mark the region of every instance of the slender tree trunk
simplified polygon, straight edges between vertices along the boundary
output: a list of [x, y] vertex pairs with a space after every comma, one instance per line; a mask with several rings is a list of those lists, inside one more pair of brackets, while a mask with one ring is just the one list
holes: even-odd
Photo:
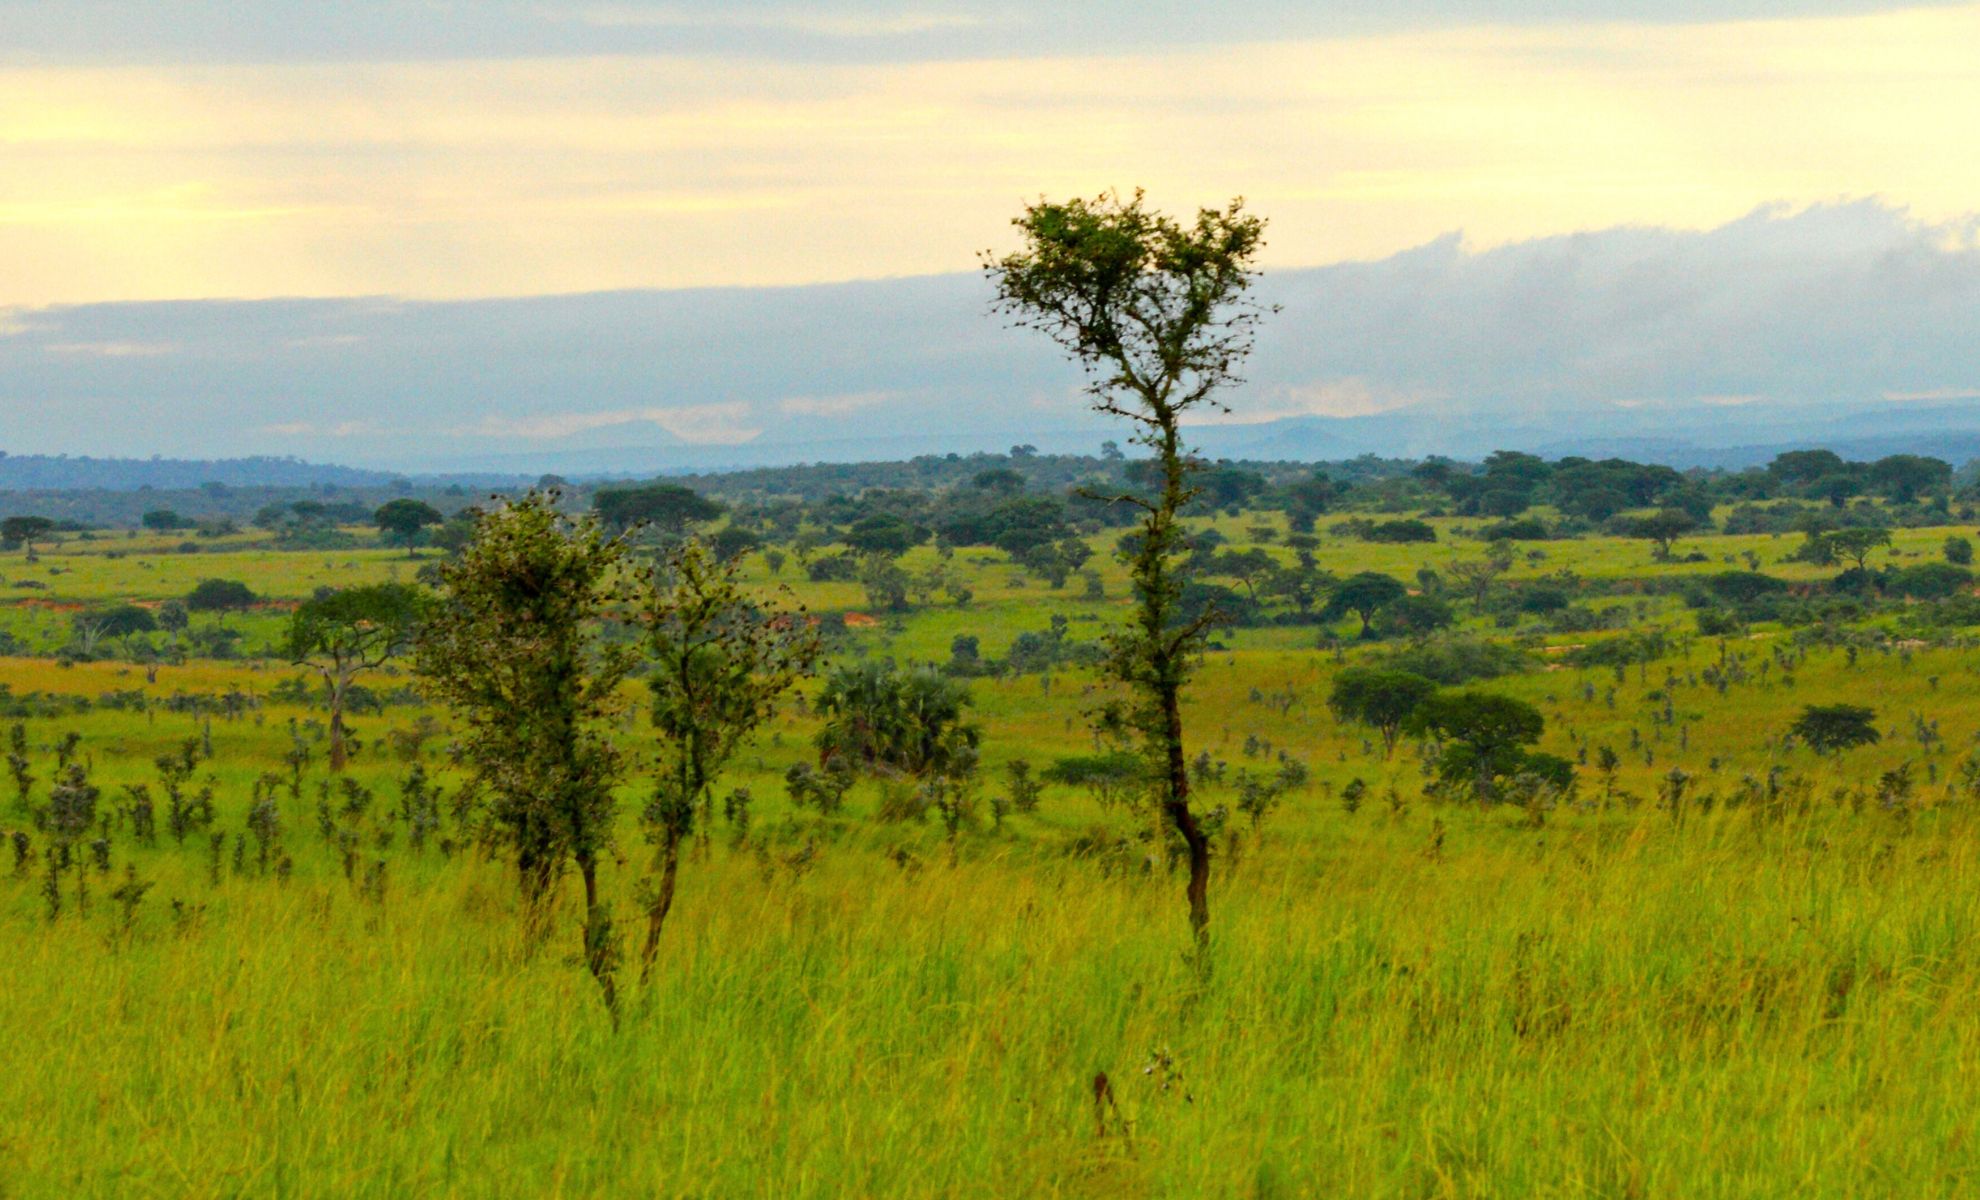
[[1192, 932], [1199, 947], [1207, 947], [1209, 914], [1207, 900], [1210, 866], [1210, 845], [1189, 804], [1189, 782], [1183, 737], [1179, 690], [1172, 686], [1164, 688], [1163, 709], [1168, 800], [1165, 806], [1170, 821], [1184, 841], [1187, 849], [1189, 873], [1186, 891]]
[[597, 862], [594, 855], [586, 853], [578, 856], [586, 903], [585, 945], [587, 966], [601, 988], [604, 1001], [616, 1030], [618, 1026], [619, 1010], [616, 977], [617, 954], [610, 918], [599, 905], [597, 879]]
[[672, 905], [676, 889], [679, 855], [679, 838], [670, 831], [663, 839], [656, 853], [656, 863], [660, 873], [660, 881], [649, 903], [647, 913], [648, 927], [641, 955], [641, 986], [647, 982], [652, 965], [656, 958], [663, 925]]
[[341, 773], [349, 762], [344, 719], [349, 680], [336, 673], [326, 670], [324, 676], [330, 713], [328, 736], [328, 766], [332, 773]]
[[1185, 466], [1176, 419], [1161, 404], [1152, 404], [1160, 423], [1165, 488], [1156, 512], [1151, 515], [1145, 553], [1150, 555], [1143, 599], [1145, 628], [1150, 641], [1152, 677], [1159, 714], [1166, 783], [1165, 813], [1187, 847], [1189, 875], [1186, 893], [1192, 932], [1199, 950], [1207, 949], [1209, 916], [1207, 900], [1210, 865], [1210, 844], [1189, 804], [1190, 790], [1180, 698], [1187, 646], [1170, 642], [1170, 627], [1175, 615], [1166, 557], [1185, 496]]

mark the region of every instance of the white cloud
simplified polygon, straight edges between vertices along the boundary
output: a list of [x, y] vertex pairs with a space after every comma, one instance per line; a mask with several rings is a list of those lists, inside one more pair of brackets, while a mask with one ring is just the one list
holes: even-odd
[[546, 16], [607, 28], [699, 28], [774, 31], [850, 39], [922, 34], [977, 28], [988, 23], [983, 16], [968, 13], [908, 10], [831, 13], [812, 8], [767, 8], [751, 11], [742, 6], [730, 11], [692, 11], [678, 8], [599, 5], [570, 11], [546, 10]]
[[45, 344], [41, 349], [46, 353], [56, 355], [101, 358], [126, 358], [162, 356], [176, 353], [180, 347], [172, 343], [124, 341], [105, 341], [101, 342], [72, 342]]
[[787, 397], [777, 402], [777, 410], [785, 415], [824, 417], [845, 416], [901, 399], [900, 393], [887, 391], [866, 392], [819, 396], [799, 396]]
[[1939, 388], [1920, 391], [1901, 392], [1897, 391], [1886, 391], [1881, 394], [1882, 399], [1892, 402], [1923, 402], [1980, 399], [1980, 389], [1966, 388]]
[[688, 443], [719, 445], [742, 444], [760, 435], [762, 428], [748, 424], [750, 409], [744, 402], [723, 402], [682, 406], [629, 408], [590, 412], [556, 413], [522, 416], [489, 415], [464, 432], [481, 437], [533, 440], [557, 440], [596, 430], [643, 423], [651, 424]]
[[1422, 390], [1398, 390], [1362, 376], [1348, 376], [1307, 383], [1273, 385], [1251, 390], [1241, 401], [1242, 408], [1227, 414], [1205, 414], [1196, 424], [1248, 424], [1299, 416], [1351, 417], [1377, 415], [1440, 397]]
[[347, 438], [368, 436], [382, 432], [376, 424], [366, 421], [345, 421], [326, 425], [313, 422], [302, 421], [276, 423], [259, 426], [254, 432], [274, 436]]

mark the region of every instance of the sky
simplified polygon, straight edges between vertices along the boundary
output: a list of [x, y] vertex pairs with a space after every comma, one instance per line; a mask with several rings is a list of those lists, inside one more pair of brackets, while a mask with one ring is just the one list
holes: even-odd
[[[1970, 267], [1980, 176], [1980, 6], [1679, 0], [1129, 2], [752, 3], [552, 0], [0, 0], [0, 446], [139, 454], [197, 436], [222, 448], [378, 455], [357, 430], [439, 403], [431, 435], [489, 447], [553, 433], [728, 445], [785, 432], [790, 416], [855, 437], [860, 414], [945, 423], [937, 403], [965, 384], [923, 367], [959, 357], [1040, 401], [1054, 428], [1080, 424], [1070, 390], [1040, 357], [991, 330], [975, 349], [891, 347], [863, 369], [807, 371], [818, 354], [781, 334], [830, 320], [805, 308], [846, 294], [802, 286], [882, 279], [954, 290], [956, 311], [988, 323], [963, 277], [982, 250], [1009, 246], [1009, 220], [1027, 199], [1146, 186], [1155, 204], [1180, 209], [1241, 195], [1270, 221], [1267, 274], [1353, 263], [1395, 274], [1427, 255], [1486, 265], [1595, 236], [1607, 247], [1655, 243], [1701, 279], [1721, 279], [1752, 237], [1812, 240], [1869, 262], [1895, 239], [1961, 279]], [[1475, 292], [1421, 293], [1357, 345], [1279, 346], [1251, 412], [1485, 402], [1508, 382], [1435, 339], [1422, 314], [1467, 312]], [[1641, 405], [1642, 379], [1587, 366], [1643, 332], [1624, 310], [1599, 327], [1571, 320], [1533, 351], [1520, 396], [1580, 387], [1584, 400]], [[317, 330], [330, 311], [442, 315], [493, 364], [419, 356], [382, 368], [387, 327]], [[1658, 384], [1668, 395], [1818, 399], [1790, 355], [1757, 376], [1684, 347], [1696, 377]], [[622, 293], [603, 308], [665, 316], [697, 338], [623, 331], [600, 347], [544, 297]], [[538, 360], [566, 366], [521, 390], [499, 359], [506, 322], [541, 319]], [[1868, 296], [1834, 298], [1838, 328], [1884, 327]], [[196, 430], [185, 421], [248, 398], [269, 416]], [[1927, 392], [1970, 391], [1980, 374], [1940, 357]], [[699, 320], [709, 288], [751, 333], [733, 338]], [[1288, 327], [1330, 328], [1329, 296], [1314, 294]], [[113, 429], [80, 415], [122, 402], [142, 418]], [[1782, 285], [1820, 269], [1791, 256], [1770, 267]], [[1862, 398], [1908, 392], [1897, 365]], [[888, 414], [881, 396], [920, 395], [919, 406]], [[414, 377], [445, 402], [392, 391]], [[693, 360], [678, 371], [646, 356], [662, 351]], [[1404, 328], [1432, 336], [1397, 356]], [[485, 400], [451, 383], [486, 376]]]

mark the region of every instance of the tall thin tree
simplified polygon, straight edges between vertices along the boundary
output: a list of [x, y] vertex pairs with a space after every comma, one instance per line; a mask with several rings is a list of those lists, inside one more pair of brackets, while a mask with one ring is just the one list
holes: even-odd
[[777, 699], [811, 670], [821, 647], [814, 624], [799, 611], [780, 610], [762, 604], [739, 586], [735, 562], [720, 563], [698, 539], [689, 539], [671, 552], [645, 595], [643, 614], [653, 725], [661, 737], [653, 798], [641, 815], [656, 848], [653, 878], [645, 886], [647, 929], [641, 953], [641, 980], [649, 975], [675, 894], [680, 850], [698, 815], [707, 812], [712, 785], [742, 745], [774, 713]]
[[995, 307], [1018, 327], [1040, 330], [1083, 366], [1094, 410], [1132, 423], [1133, 440], [1153, 453], [1157, 470], [1153, 493], [1121, 497], [1143, 513], [1130, 564], [1136, 609], [1132, 624], [1112, 643], [1111, 672], [1136, 695], [1135, 723], [1151, 761], [1159, 807], [1187, 850], [1189, 920], [1200, 949], [1208, 942], [1209, 837], [1191, 804], [1181, 696], [1216, 615], [1208, 610], [1186, 615], [1182, 607], [1184, 546], [1180, 512], [1195, 494], [1182, 434], [1183, 419], [1200, 410], [1227, 411], [1220, 394], [1240, 382], [1239, 369], [1253, 345], [1257, 324], [1270, 309], [1249, 298], [1265, 224], [1234, 200], [1222, 210], [1200, 209], [1188, 225], [1148, 208], [1139, 190], [1128, 200], [1115, 195], [1032, 204], [1014, 221], [1024, 248], [1007, 255], [985, 254], [984, 267], [996, 291]]

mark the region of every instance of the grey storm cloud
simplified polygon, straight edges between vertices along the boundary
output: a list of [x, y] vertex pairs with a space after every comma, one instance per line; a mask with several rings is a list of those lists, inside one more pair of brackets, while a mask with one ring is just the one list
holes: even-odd
[[[823, 459], [884, 445], [902, 453], [1025, 442], [1093, 445], [1101, 427], [1079, 400], [1080, 375], [1038, 339], [1005, 329], [989, 312], [986, 282], [961, 274], [795, 288], [636, 292], [437, 303], [380, 298], [114, 304], [0, 311], [0, 449], [109, 455], [278, 453], [411, 468], [502, 461], [555, 451], [585, 451], [603, 463], [728, 461], [744, 446], [758, 459]], [[1461, 451], [1484, 430], [1604, 431], [1769, 422], [1906, 403], [1971, 408], [1980, 391], [1980, 256], [1974, 225], [1925, 225], [1874, 201], [1762, 212], [1706, 232], [1632, 227], [1549, 238], [1474, 253], [1453, 236], [1380, 260], [1271, 273], [1261, 297], [1282, 306], [1263, 331], [1246, 388], [1232, 399], [1241, 418], [1389, 420], [1400, 452]], [[1224, 445], [1246, 431], [1204, 433]]]

